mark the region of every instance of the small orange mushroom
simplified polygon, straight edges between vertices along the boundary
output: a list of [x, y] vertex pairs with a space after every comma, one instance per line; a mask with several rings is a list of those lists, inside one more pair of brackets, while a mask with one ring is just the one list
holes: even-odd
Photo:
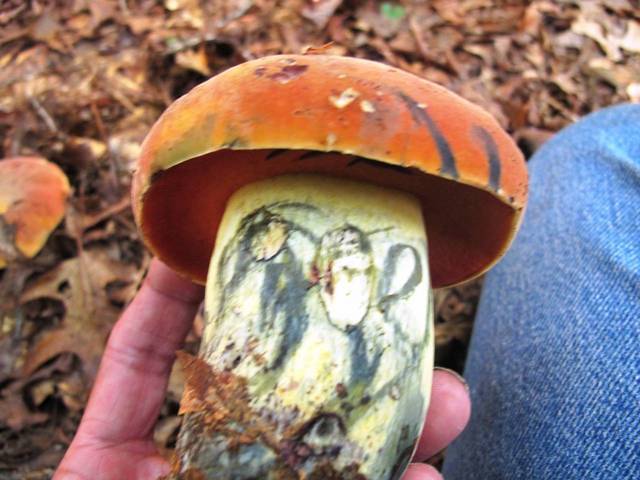
[[15, 260], [34, 257], [44, 245], [51, 232], [60, 222], [64, 216], [66, 200], [71, 192], [67, 177], [58, 166], [44, 159], [35, 157], [15, 157], [0, 161], [0, 269]]
[[399, 477], [411, 458], [428, 404], [433, 356], [433, 306], [429, 289], [461, 282], [487, 271], [505, 252], [518, 229], [528, 194], [525, 162], [516, 145], [489, 114], [441, 87], [380, 63], [344, 57], [283, 55], [251, 61], [221, 73], [176, 101], [159, 119], [144, 142], [132, 190], [135, 217], [148, 247], [172, 268], [198, 282], [206, 282], [206, 323], [199, 361], [193, 361], [180, 411], [189, 414], [180, 435], [175, 477], [220, 478], [356, 478], [385, 480]]

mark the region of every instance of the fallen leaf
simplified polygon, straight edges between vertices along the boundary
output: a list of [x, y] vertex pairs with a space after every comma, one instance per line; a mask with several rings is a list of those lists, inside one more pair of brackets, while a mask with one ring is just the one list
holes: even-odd
[[632, 83], [627, 86], [626, 91], [626, 92], [629, 97], [631, 102], [636, 103], [640, 103], [640, 82], [636, 83]]
[[46, 43], [50, 48], [63, 51], [67, 49], [65, 46], [60, 40], [60, 34], [62, 29], [55, 11], [47, 9], [33, 25], [31, 31], [31, 36], [35, 39]]
[[84, 150], [87, 152], [84, 154], [88, 155], [89, 161], [93, 161], [100, 158], [105, 154], [107, 150], [107, 146], [101, 141], [90, 138], [76, 137], [69, 137], [67, 148], [76, 148], [80, 150]]
[[528, 33], [532, 35], [537, 35], [539, 32], [541, 24], [543, 20], [542, 12], [540, 6], [537, 2], [532, 2], [526, 9], [521, 22], [520, 27], [520, 31]]
[[460, 25], [464, 24], [464, 9], [462, 3], [457, 0], [433, 0], [434, 8], [440, 17], [452, 25]]
[[54, 380], [50, 379], [47, 379], [42, 381], [38, 382], [31, 386], [30, 391], [30, 395], [34, 405], [37, 407], [41, 406], [47, 398], [55, 393], [56, 389]]
[[[29, 386], [32, 384], [47, 384], [50, 380], [51, 376], [57, 373], [68, 373], [72, 368], [72, 359], [70, 355], [60, 355], [52, 362], [35, 372], [30, 376], [25, 376], [13, 382], [9, 382], [0, 389], [0, 424], [4, 424], [17, 433], [27, 427], [45, 422], [49, 417], [49, 413], [36, 411], [29, 407], [25, 402], [25, 398], [30, 397]], [[49, 385], [40, 388], [48, 389]]]
[[320, 30], [324, 29], [332, 15], [333, 15], [336, 9], [342, 4], [342, 0], [313, 0], [307, 4], [301, 11], [302, 16], [312, 21]]
[[26, 406], [21, 396], [15, 395], [0, 399], [0, 409], [2, 422], [14, 431], [20, 431], [26, 427], [42, 423], [48, 419], [49, 415], [43, 412], [33, 412]]
[[23, 2], [18, 1], [11, 5], [11, 2], [0, 10], [0, 25], [5, 25], [16, 17], [24, 10], [28, 8], [28, 4]]
[[82, 251], [79, 256], [62, 262], [56, 268], [40, 277], [32, 284], [28, 286], [21, 297], [21, 303], [43, 297], [56, 299], [62, 302], [66, 309], [64, 319], [59, 327], [43, 333], [28, 353], [23, 369], [24, 374], [28, 375], [46, 361], [63, 352], [71, 352], [77, 355], [83, 363], [83, 371], [90, 379], [94, 378], [107, 337], [120, 312], [120, 308], [111, 303], [108, 296], [108, 284], [117, 281], [137, 285], [143, 273], [133, 266], [125, 264], [109, 257], [103, 248]]
[[184, 68], [195, 71], [205, 76], [210, 76], [212, 72], [209, 67], [206, 53], [202, 44], [199, 48], [184, 50], [177, 52], [175, 59], [177, 64]]
[[620, 90], [624, 91], [630, 84], [640, 82], [640, 71], [634, 72], [632, 69], [622, 65], [615, 64], [607, 58], [602, 57], [591, 59], [585, 67], [585, 71], [592, 75], [605, 81]]
[[86, 384], [78, 374], [72, 374], [63, 381], [59, 382], [57, 386], [58, 392], [61, 397], [64, 404], [67, 408], [73, 411], [81, 411], [84, 407], [86, 402], [87, 392]]
[[606, 55], [608, 59], [614, 62], [619, 62], [623, 59], [621, 49], [634, 53], [640, 52], [640, 23], [633, 21], [629, 21], [627, 26], [626, 33], [622, 36], [616, 34], [611, 32], [605, 32], [605, 28], [601, 24], [594, 20], [588, 19], [581, 15], [575, 20], [571, 26], [571, 30], [578, 34], [586, 36], [597, 42]]
[[109, 0], [92, 0], [88, 3], [92, 18], [93, 28], [98, 27], [101, 23], [114, 17], [116, 13], [117, 9], [117, 3]]
[[637, 4], [635, 8], [629, 0], [602, 0], [603, 5], [615, 12], [619, 14], [631, 13], [636, 9], [637, 11]]
[[640, 53], [640, 22], [631, 21], [628, 23], [628, 27], [625, 36], [621, 39], [619, 44], [621, 48], [627, 51], [636, 53]]

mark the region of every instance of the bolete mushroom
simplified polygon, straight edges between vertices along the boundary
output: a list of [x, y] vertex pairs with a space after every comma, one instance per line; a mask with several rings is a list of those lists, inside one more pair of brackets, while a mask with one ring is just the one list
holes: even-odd
[[32, 258], [41, 250], [53, 229], [58, 225], [64, 216], [66, 201], [70, 193], [70, 187], [67, 177], [57, 165], [39, 157], [16, 157], [0, 160], [0, 268], [4, 268], [7, 264], [17, 260]]
[[248, 62], [221, 73], [174, 102], [153, 127], [145, 141], [132, 188], [135, 217], [148, 247], [173, 269], [197, 282], [206, 282], [205, 325], [199, 360], [191, 360], [181, 411], [187, 414], [180, 434], [174, 478], [246, 479], [321, 478], [398, 479], [406, 468], [420, 433], [429, 397], [433, 351], [431, 288], [456, 284], [485, 272], [504, 254], [518, 227], [527, 197], [527, 176], [523, 157], [511, 139], [490, 115], [445, 89], [397, 69], [370, 61], [343, 57], [279, 55]]

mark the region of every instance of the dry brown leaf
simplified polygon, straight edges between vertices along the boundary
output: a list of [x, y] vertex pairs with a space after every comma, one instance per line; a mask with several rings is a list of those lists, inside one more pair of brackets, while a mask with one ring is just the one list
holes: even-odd
[[601, 24], [591, 20], [589, 20], [582, 16], [581, 16], [571, 25], [571, 30], [576, 33], [588, 37], [597, 42], [609, 59], [615, 62], [622, 59], [622, 55], [619, 48], [618, 42], [606, 35]]
[[141, 15], [127, 15], [124, 20], [134, 34], [141, 35], [153, 30], [157, 30], [161, 29], [164, 23], [164, 19], [162, 17]]
[[342, 0], [310, 0], [303, 8], [301, 12], [302, 16], [310, 20], [322, 31], [337, 8], [342, 4]]
[[60, 382], [57, 386], [58, 392], [61, 397], [64, 404], [67, 408], [73, 411], [80, 411], [84, 408], [86, 400], [87, 392], [86, 384], [77, 372], [68, 376], [65, 380]]
[[577, 95], [578, 93], [579, 87], [574, 80], [571, 75], [564, 73], [552, 76], [552, 82], [560, 88], [566, 93], [570, 95]]
[[607, 58], [602, 57], [591, 59], [585, 67], [585, 71], [590, 74], [605, 81], [623, 92], [631, 84], [640, 82], [640, 72], [634, 71], [626, 66], [615, 64]]
[[66, 20], [65, 25], [68, 31], [72, 31], [80, 37], [85, 38], [90, 37], [93, 33], [94, 29], [94, 25], [91, 14], [86, 13], [82, 12], [75, 15], [71, 17]]
[[92, 21], [94, 28], [98, 26], [103, 22], [112, 18], [113, 18], [117, 11], [117, 3], [111, 0], [91, 0], [88, 4], [89, 9], [91, 13]]
[[632, 83], [626, 87], [626, 92], [629, 97], [630, 101], [634, 103], [640, 103], [640, 82], [636, 83]]
[[640, 53], [640, 22], [630, 21], [628, 24], [627, 32], [626, 32], [624, 37], [621, 39], [619, 44], [621, 48], [627, 51], [636, 53]]
[[0, 25], [5, 25], [7, 24], [16, 17], [28, 7], [28, 3], [18, 1], [12, 2], [10, 1], [5, 4], [0, 5]]
[[39, 424], [44, 422], [48, 419], [49, 415], [43, 412], [34, 412], [28, 409], [20, 395], [14, 395], [6, 398], [0, 398], [0, 420], [10, 428], [15, 431], [19, 431], [26, 427]]
[[177, 52], [175, 59], [176, 63], [181, 67], [195, 71], [205, 76], [210, 76], [212, 72], [211, 71], [208, 64], [208, 59], [203, 45], [196, 48], [184, 50]]
[[633, 6], [631, 2], [635, 2], [637, 0], [602, 0], [603, 5], [615, 12], [621, 14], [630, 13], [636, 11], [637, 13], [637, 5]]
[[25, 376], [13, 382], [9, 382], [7, 386], [0, 389], [2, 395], [0, 399], [0, 423], [5, 425], [17, 432], [29, 426], [40, 424], [46, 421], [50, 417], [47, 413], [34, 410], [25, 403], [25, 398], [29, 398], [31, 403], [37, 406], [39, 400], [45, 400], [42, 396], [36, 393], [35, 399], [29, 386], [41, 384], [47, 386], [39, 387], [45, 389], [40, 393], [45, 393], [51, 384], [50, 378], [57, 373], [68, 373], [72, 367], [72, 359], [70, 355], [61, 355], [45, 367], [40, 369], [31, 376]]
[[137, 285], [141, 277], [141, 272], [133, 266], [124, 264], [109, 257], [104, 249], [95, 249], [82, 252], [79, 256], [63, 262], [57, 267], [39, 278], [25, 290], [21, 298], [21, 303], [43, 297], [53, 298], [63, 302], [66, 308], [65, 316], [60, 327], [43, 333], [34, 346], [30, 349], [23, 368], [24, 374], [28, 375], [46, 361], [63, 352], [73, 352], [83, 361], [83, 370], [91, 380], [95, 376], [107, 336], [120, 313], [120, 309], [111, 303], [108, 296], [108, 286], [114, 282], [123, 282]]
[[439, 16], [452, 25], [460, 27], [466, 33], [482, 34], [493, 33], [512, 33], [518, 30], [522, 24], [526, 9], [525, 3], [501, 4], [488, 0], [466, 0], [462, 1], [452, 0], [434, 0], [433, 5]]
[[49, 66], [49, 61], [47, 48], [42, 45], [38, 45], [22, 51], [15, 56], [13, 52], [9, 54], [8, 58], [3, 59], [3, 68], [0, 69], [0, 98], [10, 93], [2, 90], [15, 82], [24, 81], [39, 75]]
[[541, 7], [538, 2], [532, 2], [526, 9], [521, 22], [520, 27], [520, 31], [525, 32], [532, 35], [537, 35], [539, 32], [543, 18]]
[[60, 35], [62, 31], [62, 27], [59, 22], [57, 13], [53, 10], [46, 10], [32, 26], [31, 31], [31, 36], [36, 40], [44, 42], [51, 48], [56, 50], [65, 51], [67, 47], [61, 41]]
[[30, 395], [34, 405], [38, 407], [42, 405], [47, 398], [55, 393], [56, 389], [55, 383], [53, 379], [46, 379], [36, 383], [30, 387]]
[[464, 25], [464, 15], [465, 15], [463, 2], [456, 0], [434, 0], [433, 2], [434, 8], [440, 17], [452, 25]]

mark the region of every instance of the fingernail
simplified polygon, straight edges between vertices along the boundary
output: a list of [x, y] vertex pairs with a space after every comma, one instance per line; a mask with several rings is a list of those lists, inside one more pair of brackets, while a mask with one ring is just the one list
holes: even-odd
[[445, 372], [453, 376], [460, 381], [463, 385], [468, 394], [469, 392], [470, 394], [470, 389], [468, 384], [464, 377], [457, 372], [451, 369], [443, 367], [437, 366], [433, 370], [441, 371]]

